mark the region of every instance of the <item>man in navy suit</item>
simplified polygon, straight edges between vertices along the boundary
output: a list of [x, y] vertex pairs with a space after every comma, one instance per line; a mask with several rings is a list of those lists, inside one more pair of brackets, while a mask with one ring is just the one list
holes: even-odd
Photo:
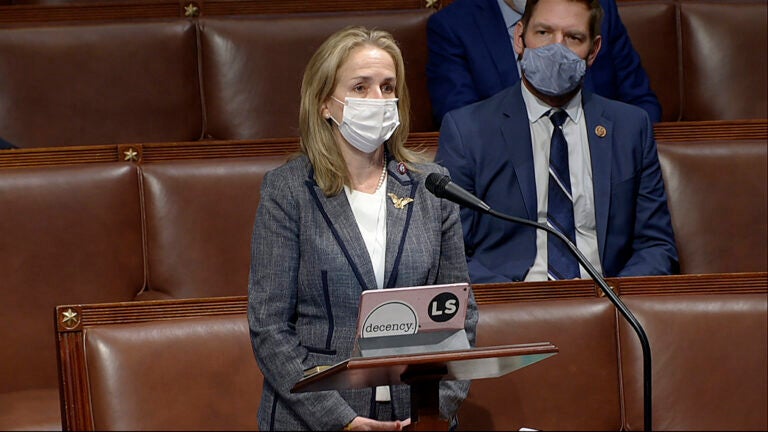
[[[568, 175], [575, 229], [574, 243], [605, 277], [669, 274], [678, 271], [678, 257], [651, 122], [647, 113], [636, 106], [608, 99], [582, 89], [585, 71], [593, 64], [601, 48], [600, 23], [602, 11], [598, 0], [529, 0], [522, 18], [515, 28], [515, 50], [519, 57], [523, 74], [521, 82], [483, 101], [450, 112], [443, 118], [436, 161], [448, 168], [453, 181], [478, 197], [499, 212], [544, 223], [548, 222], [549, 169], [550, 143], [556, 130], [548, 115], [564, 110], [567, 116], [560, 129], [567, 143]], [[463, 208], [461, 214], [470, 278], [475, 283], [549, 279], [547, 233]], [[582, 268], [578, 277], [589, 277]]]
[[[514, 25], [523, 12], [525, 0], [457, 0], [431, 16], [428, 22], [428, 41], [429, 55], [427, 69], [428, 83], [434, 119], [438, 125], [446, 112], [489, 97], [518, 82], [520, 78], [519, 71], [511, 41]], [[600, 0], [605, 15], [602, 24], [602, 48], [586, 76], [584, 88], [605, 97], [636, 105], [646, 110], [653, 123], [661, 121], [661, 106], [650, 86], [649, 80], [618, 13], [615, 0]]]

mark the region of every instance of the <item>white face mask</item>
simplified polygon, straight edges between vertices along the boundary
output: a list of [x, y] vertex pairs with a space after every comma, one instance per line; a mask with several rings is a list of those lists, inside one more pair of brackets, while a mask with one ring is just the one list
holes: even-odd
[[399, 114], [397, 106], [398, 98], [382, 99], [352, 98], [347, 97], [345, 104], [332, 96], [332, 98], [344, 106], [342, 123], [338, 123], [331, 115], [330, 117], [337, 125], [343, 137], [356, 148], [365, 153], [371, 153], [378, 149], [394, 132], [399, 125]]

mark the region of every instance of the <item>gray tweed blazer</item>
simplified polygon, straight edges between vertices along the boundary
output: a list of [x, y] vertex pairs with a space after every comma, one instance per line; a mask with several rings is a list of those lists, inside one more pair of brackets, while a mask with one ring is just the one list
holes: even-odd
[[[375, 418], [375, 391], [368, 389], [298, 393], [293, 395], [290, 390], [307, 369], [321, 365], [332, 365], [349, 358], [352, 354], [360, 293], [376, 287], [372, 264], [345, 194], [326, 197], [316, 184], [308, 158], [301, 156], [268, 173], [264, 179], [253, 231], [248, 314], [252, 347], [265, 379], [258, 417], [260, 430], [340, 430], [357, 415]], [[431, 163], [417, 166], [415, 170], [398, 171], [398, 162], [389, 159], [387, 193], [413, 198], [412, 202], [399, 209], [387, 198], [387, 230], [385, 288], [469, 281], [464, 251], [458, 205], [438, 198], [424, 188], [425, 176], [432, 172], [448, 173], [446, 169]], [[441, 383], [440, 407], [442, 416], [450, 419], [467, 393], [470, 382], [446, 381]], [[411, 417], [408, 386], [391, 386], [392, 405], [398, 420]], [[474, 346], [478, 311], [472, 294], [467, 314], [466, 329], [470, 342]]]

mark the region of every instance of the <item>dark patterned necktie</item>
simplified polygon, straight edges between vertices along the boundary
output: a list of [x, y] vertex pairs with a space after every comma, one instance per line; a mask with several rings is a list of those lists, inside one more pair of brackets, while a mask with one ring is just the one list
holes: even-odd
[[[568, 147], [562, 130], [562, 126], [567, 117], [567, 113], [561, 110], [553, 113], [550, 117], [554, 127], [551, 139], [548, 190], [548, 210], [547, 221], [548, 225], [566, 236], [569, 240], [575, 244], [575, 230], [573, 202], [568, 161]], [[548, 274], [550, 279], [572, 279], [580, 276], [578, 262], [565, 243], [551, 234], [547, 234]]]

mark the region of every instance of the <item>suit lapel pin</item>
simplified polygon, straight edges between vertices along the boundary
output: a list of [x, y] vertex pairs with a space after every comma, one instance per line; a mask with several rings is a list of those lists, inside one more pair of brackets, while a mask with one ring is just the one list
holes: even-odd
[[403, 162], [399, 162], [397, 165], [397, 170], [399, 174], [403, 175], [407, 172], [407, 168], [405, 164]]
[[396, 195], [393, 193], [388, 193], [389, 198], [390, 197], [395, 208], [399, 209], [403, 209], [407, 204], [414, 201], [413, 198], [407, 197], [405, 197], [401, 198]]
[[597, 125], [595, 129], [595, 133], [598, 137], [603, 138], [607, 135], [607, 131], [605, 127], [601, 125]]

